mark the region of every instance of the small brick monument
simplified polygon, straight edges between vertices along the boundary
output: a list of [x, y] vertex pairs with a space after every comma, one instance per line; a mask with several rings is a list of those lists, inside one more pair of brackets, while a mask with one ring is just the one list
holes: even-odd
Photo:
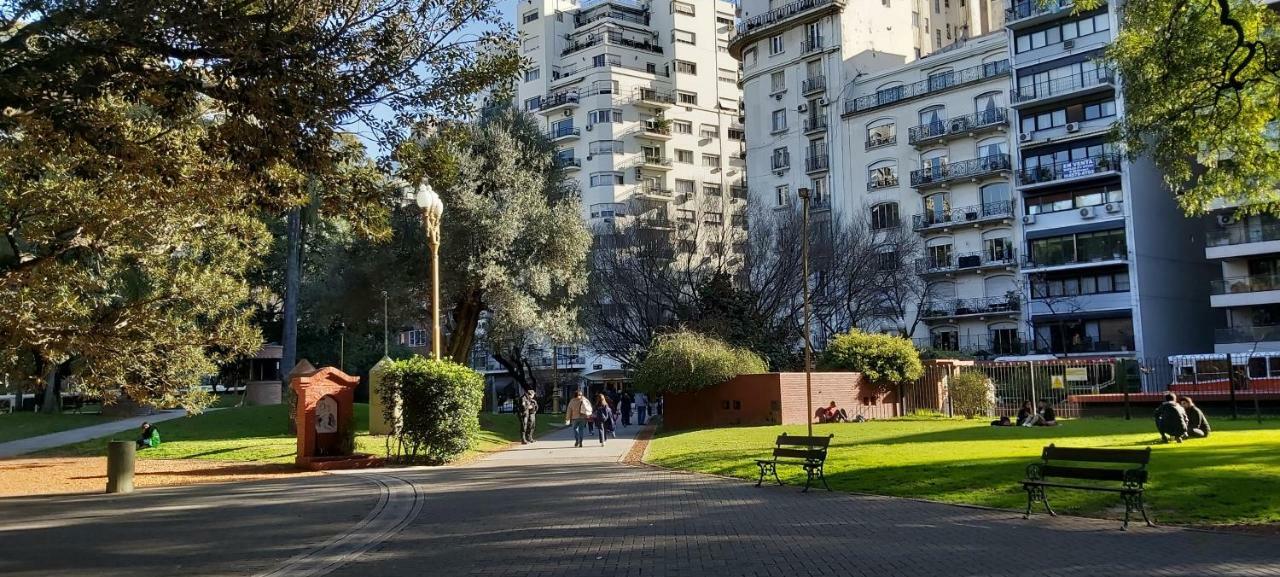
[[354, 392], [360, 381], [358, 377], [348, 375], [333, 367], [326, 367], [318, 370], [293, 372], [290, 384], [297, 397], [295, 420], [297, 424], [297, 446], [296, 463], [298, 467], [313, 470], [363, 468], [380, 464], [380, 458], [353, 452], [353, 443], [355, 422], [353, 402]]

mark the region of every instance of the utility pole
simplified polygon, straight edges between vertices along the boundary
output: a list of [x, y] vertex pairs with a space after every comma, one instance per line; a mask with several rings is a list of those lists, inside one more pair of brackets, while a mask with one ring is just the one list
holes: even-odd
[[802, 258], [803, 280], [804, 354], [806, 393], [806, 417], [808, 436], [813, 437], [812, 388], [811, 384], [812, 370], [811, 318], [809, 281], [809, 226], [810, 188], [798, 188], [798, 194], [802, 201], [803, 217], [802, 221], [803, 249]]

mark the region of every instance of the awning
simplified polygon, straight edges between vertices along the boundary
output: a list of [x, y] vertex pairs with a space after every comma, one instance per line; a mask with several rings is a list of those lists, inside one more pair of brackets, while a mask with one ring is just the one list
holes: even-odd
[[618, 369], [602, 369], [583, 373], [582, 378], [588, 381], [594, 382], [617, 381], [625, 381], [629, 379], [625, 371]]

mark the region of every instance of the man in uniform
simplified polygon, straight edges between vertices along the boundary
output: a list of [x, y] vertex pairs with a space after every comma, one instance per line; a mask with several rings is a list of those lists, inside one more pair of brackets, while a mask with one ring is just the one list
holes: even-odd
[[534, 442], [534, 432], [536, 424], [536, 416], [538, 409], [538, 403], [535, 397], [535, 391], [532, 389], [527, 389], [520, 399], [519, 406], [521, 425], [522, 444], [528, 444]]

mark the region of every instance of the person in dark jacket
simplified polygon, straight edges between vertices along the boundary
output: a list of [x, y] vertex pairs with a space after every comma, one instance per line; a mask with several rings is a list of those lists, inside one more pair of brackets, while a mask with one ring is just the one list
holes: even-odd
[[1162, 442], [1168, 443], [1170, 437], [1180, 444], [1188, 435], [1188, 417], [1186, 412], [1178, 402], [1176, 394], [1168, 391], [1165, 396], [1165, 401], [1155, 410], [1154, 417], [1157, 429], [1160, 433]]
[[1034, 403], [1030, 400], [1025, 400], [1017, 415], [1015, 426], [1024, 426], [1027, 421], [1032, 415], [1036, 414]]
[[521, 426], [521, 434], [522, 444], [528, 444], [534, 442], [534, 431], [536, 427], [536, 417], [539, 406], [538, 402], [535, 397], [535, 391], [529, 388], [519, 400], [519, 415]]
[[1184, 396], [1178, 399], [1179, 406], [1181, 405], [1187, 416], [1187, 432], [1190, 437], [1196, 437], [1201, 438], [1208, 437], [1211, 431], [1209, 422], [1203, 411], [1196, 405], [1190, 397]]
[[618, 408], [621, 415], [622, 426], [631, 426], [632, 395], [628, 392], [624, 392], [621, 396], [619, 401]]
[[614, 427], [614, 413], [605, 394], [599, 394], [597, 398], [597, 403], [591, 419], [595, 423], [595, 427], [598, 433], [600, 445], [604, 447], [607, 437], [613, 433]]

